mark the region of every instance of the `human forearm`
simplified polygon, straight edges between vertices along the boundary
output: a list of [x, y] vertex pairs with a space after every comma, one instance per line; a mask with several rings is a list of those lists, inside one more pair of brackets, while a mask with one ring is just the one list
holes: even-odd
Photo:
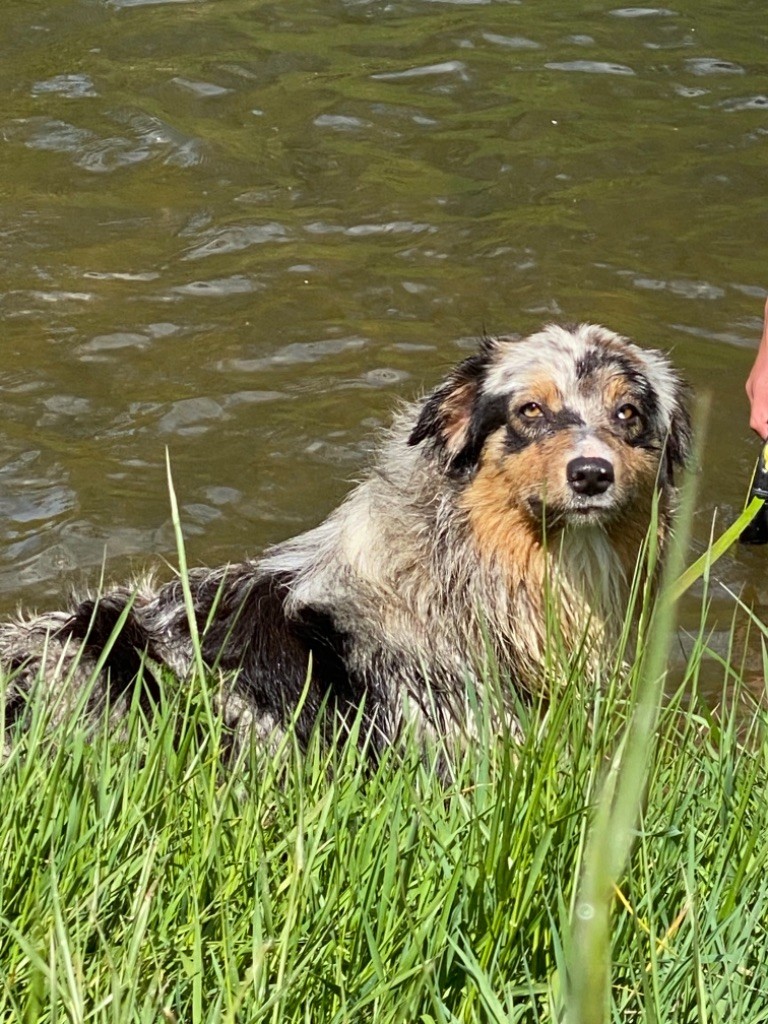
[[746, 384], [746, 390], [751, 409], [750, 416], [750, 427], [754, 430], [764, 439], [768, 436], [768, 299], [765, 306], [765, 313], [763, 331], [757, 354]]

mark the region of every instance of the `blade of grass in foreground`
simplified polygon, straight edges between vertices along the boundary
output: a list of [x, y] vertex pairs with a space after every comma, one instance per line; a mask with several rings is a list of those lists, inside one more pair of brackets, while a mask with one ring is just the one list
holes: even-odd
[[[646, 784], [650, 757], [655, 745], [656, 725], [661, 702], [667, 661], [675, 623], [675, 607], [679, 592], [679, 577], [691, 527], [695, 494], [694, 482], [690, 479], [683, 493], [674, 536], [668, 550], [659, 597], [650, 626], [645, 653], [636, 663], [635, 701], [626, 731], [606, 775], [586, 843], [581, 878], [575, 898], [565, 1006], [567, 1024], [605, 1024], [610, 1018], [611, 968], [611, 937], [610, 920], [615, 888], [629, 857]], [[705, 560], [702, 573], [710, 563]]]
[[[741, 514], [735, 522], [721, 534], [693, 564], [685, 570], [672, 587], [673, 596], [678, 598], [694, 583], [701, 577], [707, 575], [712, 566], [740, 537], [748, 543], [758, 543], [755, 537], [748, 540], [742, 536], [752, 524], [756, 522], [758, 514], [765, 508], [768, 491], [768, 440], [763, 445], [753, 475], [747, 501]], [[758, 533], [762, 533], [763, 526], [762, 521]]]
[[166, 464], [167, 480], [172, 519], [179, 563], [179, 575], [195, 660], [195, 665], [199, 678], [205, 678], [206, 670], [203, 660], [193, 598], [190, 586], [186, 554], [176, 495], [172, 477], [169, 451], [166, 447]]
[[676, 600], [710, 569], [717, 560], [730, 549], [742, 533], [752, 522], [765, 503], [765, 499], [758, 497], [753, 497], [736, 521], [722, 533], [720, 537], [695, 561], [687, 568], [671, 586], [671, 595]]

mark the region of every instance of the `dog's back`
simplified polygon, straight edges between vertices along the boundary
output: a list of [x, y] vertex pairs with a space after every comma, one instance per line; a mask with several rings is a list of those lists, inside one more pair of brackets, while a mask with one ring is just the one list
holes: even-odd
[[405, 718], [439, 737], [464, 729], [470, 690], [481, 692], [490, 659], [516, 693], [540, 689], [547, 642], [547, 601], [553, 601], [565, 643], [604, 645], [623, 618], [623, 604], [658, 493], [660, 540], [666, 537], [674, 492], [673, 472], [685, 461], [691, 437], [683, 386], [662, 354], [641, 349], [603, 328], [583, 325], [573, 329], [550, 327], [526, 340], [487, 339], [422, 403], [407, 407], [398, 417], [371, 475], [316, 529], [272, 548], [259, 560], [189, 574], [195, 624], [191, 629], [180, 581], [155, 588], [149, 580], [78, 604], [73, 610], [17, 620], [0, 627], [0, 663], [7, 674], [6, 723], [20, 718], [33, 683], [52, 700], [66, 687], [74, 694], [99, 669], [90, 707], [119, 717], [140, 675], [149, 707], [165, 671], [184, 681], [194, 679], [196, 633], [203, 662], [221, 682], [220, 710], [236, 729], [268, 739], [293, 718], [300, 738], [305, 741], [322, 710], [331, 728], [359, 712], [372, 749], [394, 740]]

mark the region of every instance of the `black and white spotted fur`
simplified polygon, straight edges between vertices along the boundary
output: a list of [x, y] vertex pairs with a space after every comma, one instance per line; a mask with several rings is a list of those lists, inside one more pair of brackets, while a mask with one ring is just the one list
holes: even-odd
[[[412, 720], [425, 736], [460, 736], [467, 726], [469, 689], [475, 687], [481, 700], [489, 656], [499, 669], [510, 699], [503, 727], [515, 727], [512, 694], [541, 690], [546, 652], [546, 600], [554, 600], [565, 643], [583, 647], [586, 636], [604, 651], [621, 623], [634, 566], [658, 494], [662, 546], [668, 532], [674, 499], [674, 475], [689, 455], [690, 427], [683, 384], [664, 355], [637, 345], [601, 327], [581, 324], [573, 329], [550, 325], [527, 339], [487, 338], [430, 395], [400, 411], [369, 475], [325, 521], [305, 534], [276, 545], [254, 560], [189, 573], [203, 660], [218, 686], [218, 705], [237, 735], [273, 743], [304, 697], [295, 727], [305, 742], [320, 713], [331, 726], [359, 712], [373, 751], [395, 740], [405, 720]], [[114, 718], [122, 715], [139, 676], [148, 708], [164, 672], [184, 685], [197, 686], [191, 633], [179, 580], [158, 585], [150, 578], [76, 603], [70, 609], [17, 618], [0, 626], [0, 653], [7, 729], [25, 718], [30, 691], [67, 711], [64, 690], [77, 695], [102, 657], [104, 665], [88, 706], [94, 716], [108, 703]]]

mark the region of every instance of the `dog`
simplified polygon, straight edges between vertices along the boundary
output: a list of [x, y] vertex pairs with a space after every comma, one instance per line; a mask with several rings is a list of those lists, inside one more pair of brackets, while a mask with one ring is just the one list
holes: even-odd
[[61, 695], [89, 685], [88, 713], [119, 719], [136, 695], [151, 709], [167, 675], [185, 684], [194, 681], [200, 655], [210, 675], [220, 681], [215, 706], [235, 736], [273, 744], [290, 723], [303, 745], [319, 721], [336, 736], [354, 719], [372, 757], [396, 742], [407, 722], [425, 739], [467, 735], [470, 699], [482, 703], [491, 673], [502, 680], [502, 708], [492, 711], [499, 726], [514, 732], [516, 700], [541, 693], [547, 683], [552, 606], [565, 650], [605, 650], [621, 629], [630, 587], [656, 502], [659, 549], [668, 540], [675, 503], [675, 475], [690, 458], [691, 430], [686, 386], [662, 352], [645, 349], [599, 325], [549, 326], [526, 338], [487, 337], [424, 400], [401, 408], [369, 474], [320, 526], [268, 549], [260, 558], [187, 575], [194, 615], [189, 617], [180, 578], [156, 587], [152, 577], [73, 603], [69, 610], [16, 618], [0, 627], [6, 737], [28, 712], [29, 694], [70, 708]]

